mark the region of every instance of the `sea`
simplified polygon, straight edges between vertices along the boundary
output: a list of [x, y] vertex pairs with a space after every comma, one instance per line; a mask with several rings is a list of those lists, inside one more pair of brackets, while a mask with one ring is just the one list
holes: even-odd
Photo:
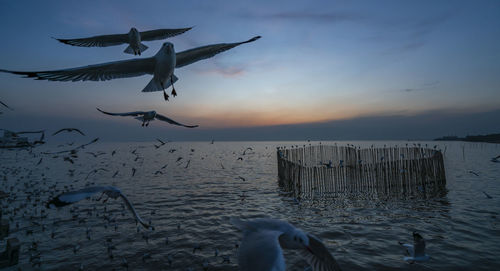
[[[5, 249], [7, 238], [17, 238], [20, 242], [19, 264], [4, 270], [238, 270], [238, 251], [242, 233], [229, 222], [232, 217], [244, 219], [269, 218], [284, 220], [322, 240], [343, 270], [500, 270], [500, 164], [490, 160], [500, 154], [500, 144], [451, 142], [363, 141], [324, 141], [320, 144], [354, 145], [362, 147], [419, 143], [443, 150], [446, 174], [446, 191], [434, 198], [372, 199], [339, 196], [325, 200], [296, 199], [278, 186], [276, 148], [317, 144], [321, 142], [168, 142], [160, 146], [159, 142], [98, 142], [79, 150], [73, 158], [66, 153], [54, 153], [75, 148], [79, 143], [46, 144], [32, 149], [0, 150], [0, 190], [8, 194], [1, 201], [2, 219], [7, 220], [10, 227], [9, 235], [0, 242], [0, 253]], [[58, 208], [47, 208], [46, 202], [61, 193], [90, 186], [116, 186], [131, 201], [141, 218], [154, 226], [154, 231], [138, 226], [120, 198], [114, 199], [99, 194], [71, 205]], [[431, 260], [421, 263], [404, 262], [405, 250], [398, 242], [412, 243], [413, 231], [420, 233], [426, 241], [426, 251]], [[305, 270], [309, 264], [295, 251], [285, 250], [286, 270]]]

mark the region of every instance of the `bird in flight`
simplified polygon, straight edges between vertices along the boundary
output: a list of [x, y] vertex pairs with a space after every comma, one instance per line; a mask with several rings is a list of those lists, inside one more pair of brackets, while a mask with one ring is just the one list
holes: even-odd
[[64, 131], [69, 132], [75, 132], [79, 133], [84, 136], [86, 135], [83, 132], [76, 128], [63, 128], [59, 130], [52, 134], [52, 136], [53, 136], [59, 133]]
[[0, 101], [0, 104], [9, 109], [12, 111], [14, 110], [6, 104], [4, 102]]
[[156, 111], [140, 111], [121, 113], [112, 113], [103, 111], [98, 108], [95, 108], [99, 111], [105, 114], [115, 116], [134, 116], [135, 118], [136, 119], [141, 121], [143, 127], [149, 125], [149, 122], [155, 120], [155, 119], [167, 122], [171, 124], [185, 127], [190, 128], [194, 128], [199, 126], [197, 125], [184, 125], [160, 114], [156, 113]]
[[86, 38], [66, 39], [55, 39], [62, 43], [74, 46], [87, 47], [105, 47], [126, 44], [130, 44], [124, 51], [124, 53], [139, 55], [149, 48], [140, 41], [147, 41], [160, 40], [179, 35], [193, 28], [192, 27], [175, 29], [159, 29], [139, 32], [135, 27], [132, 27], [128, 33], [122, 34], [100, 35]]
[[86, 198], [89, 198], [94, 195], [98, 193], [106, 194], [110, 198], [116, 199], [121, 196], [125, 204], [136, 220], [138, 222], [145, 228], [151, 228], [151, 226], [143, 221], [137, 213], [131, 202], [128, 199], [118, 188], [111, 186], [95, 186], [91, 187], [84, 188], [80, 190], [63, 193], [50, 200], [46, 205], [47, 208], [50, 208], [51, 206], [60, 207], [75, 203]]
[[203, 46], [176, 53], [173, 44], [169, 42], [165, 42], [154, 57], [118, 61], [67, 69], [47, 71], [15, 71], [0, 69], [0, 72], [12, 73], [39, 80], [60, 81], [103, 81], [121, 78], [135, 77], [149, 74], [153, 76], [151, 80], [141, 92], [147, 92], [164, 91], [164, 100], [168, 100], [169, 96], [164, 90], [172, 85], [172, 90], [171, 94], [175, 97], [177, 94], [173, 85], [178, 79], [174, 74], [175, 68], [179, 68], [213, 56], [243, 44], [253, 42], [261, 37], [257, 36], [246, 41], [233, 43], [225, 43]]
[[413, 244], [405, 244], [401, 242], [398, 243], [407, 249], [406, 250], [408, 256], [403, 258], [405, 259], [404, 260], [412, 263], [416, 261], [422, 262], [424, 261], [428, 261], [430, 257], [426, 254], [425, 253], [425, 241], [423, 237], [418, 233], [417, 232], [413, 232], [413, 237], [414, 241]]
[[334, 258], [322, 242], [311, 234], [307, 234], [285, 221], [273, 219], [258, 219], [247, 221], [231, 218], [231, 223], [243, 232], [243, 239], [239, 248], [238, 263], [240, 270], [244, 271], [251, 270], [269, 270], [284, 271], [286, 267], [285, 261], [282, 249], [296, 249], [312, 268], [312, 270], [319, 270], [340, 271], [341, 269]]

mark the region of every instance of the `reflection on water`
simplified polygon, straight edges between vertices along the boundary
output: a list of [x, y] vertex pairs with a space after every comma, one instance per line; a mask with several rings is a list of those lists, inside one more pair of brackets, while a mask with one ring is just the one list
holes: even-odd
[[[45, 155], [39, 166], [40, 156], [35, 157], [26, 151], [0, 151], [1, 189], [10, 193], [10, 199], [1, 201], [4, 218], [10, 218], [11, 233], [9, 237], [16, 237], [23, 243], [19, 266], [31, 268], [30, 257], [39, 253], [42, 269], [74, 270], [83, 266], [84, 270], [108, 269], [125, 270], [124, 258], [131, 270], [185, 270], [191, 266], [194, 270], [203, 270], [202, 263], [208, 261], [211, 270], [237, 270], [237, 248], [241, 235], [229, 222], [230, 217], [235, 216], [247, 218], [268, 217], [283, 219], [321, 238], [330, 249], [344, 270], [374, 269], [383, 270], [409, 269], [414, 270], [491, 270], [500, 268], [500, 233], [498, 216], [500, 209], [500, 164], [490, 162], [490, 158], [500, 154], [498, 145], [474, 143], [437, 143], [444, 150], [447, 181], [447, 191], [438, 197], [429, 199], [373, 199], [358, 197], [344, 197], [298, 201], [278, 189], [275, 147], [305, 144], [302, 142], [172, 142], [156, 149], [152, 143], [98, 143], [80, 152], [73, 165], [61, 156]], [[88, 184], [117, 186], [134, 204], [142, 218], [153, 223], [155, 231], [149, 232], [137, 227], [131, 215], [123, 210], [120, 200], [108, 200], [105, 204], [85, 200], [75, 205], [55, 210], [46, 210], [44, 204], [50, 197], [68, 189], [79, 189]], [[411, 232], [415, 230], [419, 231], [427, 241], [427, 251], [432, 259], [424, 264], [409, 265], [403, 261], [404, 252], [397, 241], [411, 241]], [[303, 270], [307, 263], [292, 251], [287, 251], [286, 258], [290, 270]], [[362, 147], [402, 144], [406, 142], [337, 142], [341, 144], [351, 143]], [[65, 149], [46, 145], [33, 151]], [[37, 250], [28, 250], [33, 242], [38, 242]], [[107, 152], [96, 157], [85, 152]], [[88, 173], [97, 168], [106, 168], [93, 174]], [[486, 192], [493, 197], [489, 200], [482, 191]], [[225, 262], [222, 256], [229, 257], [230, 263]], [[252, 147], [253, 151], [242, 152], [248, 147]], [[116, 248], [108, 252], [110, 244]]]

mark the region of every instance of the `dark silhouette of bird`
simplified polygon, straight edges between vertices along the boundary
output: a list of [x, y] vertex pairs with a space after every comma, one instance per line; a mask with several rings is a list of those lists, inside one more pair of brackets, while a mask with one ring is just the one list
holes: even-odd
[[52, 136], [54, 136], [64, 131], [67, 132], [76, 132], [82, 135], [83, 136], [85, 136], [85, 134], [80, 130], [76, 128], [63, 128], [53, 133]]

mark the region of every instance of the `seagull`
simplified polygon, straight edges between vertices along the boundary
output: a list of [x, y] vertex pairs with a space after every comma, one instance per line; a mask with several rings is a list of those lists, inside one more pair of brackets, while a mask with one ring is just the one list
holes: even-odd
[[500, 160], [500, 155], [491, 159], [491, 162], [499, 163], [500, 162], [499, 158]]
[[68, 192], [59, 195], [49, 201], [46, 205], [47, 209], [53, 206], [58, 207], [62, 207], [70, 204], [75, 203], [83, 199], [91, 197], [97, 193], [101, 193], [105, 194], [109, 197], [115, 199], [121, 197], [129, 210], [132, 213], [136, 220], [138, 222], [144, 227], [148, 229], [153, 227], [150, 225], [145, 223], [136, 212], [132, 204], [122, 192], [118, 188], [111, 186], [96, 186], [84, 188], [80, 190]]
[[12, 111], [14, 110], [8, 106], [8, 105], [1, 101], [0, 100], [0, 104], [9, 109]]
[[284, 271], [286, 267], [282, 249], [295, 249], [300, 250], [300, 253], [313, 268], [313, 270], [323, 270], [340, 271], [341, 269], [334, 258], [320, 240], [312, 235], [305, 233], [299, 229], [284, 221], [273, 219], [257, 219], [249, 221], [245, 221], [231, 217], [230, 222], [243, 232], [243, 239], [239, 248], [238, 263], [240, 270]]
[[399, 242], [402, 246], [406, 248], [408, 256], [403, 258], [406, 261], [408, 261], [412, 263], [416, 261], [421, 261], [419, 262], [428, 261], [430, 257], [426, 254], [425, 253], [425, 241], [422, 236], [418, 233], [417, 232], [413, 232], [413, 237], [414, 241], [413, 245], [411, 244], [405, 244], [401, 242]]
[[103, 63], [99, 64], [67, 69], [47, 71], [15, 71], [0, 69], [1, 72], [23, 75], [28, 78], [34, 78], [39, 80], [60, 81], [105, 81], [120, 78], [135, 77], [147, 74], [154, 75], [151, 80], [141, 92], [148, 92], [163, 91], [165, 100], [169, 97], [164, 90], [172, 85], [172, 94], [175, 98], [177, 94], [172, 84], [179, 79], [174, 74], [175, 68], [179, 68], [214, 56], [219, 53], [226, 51], [242, 44], [249, 43], [259, 39], [259, 35], [246, 41], [233, 43], [223, 43], [203, 46], [175, 53], [174, 46], [171, 42], [165, 42], [155, 56], [147, 58], [134, 59]]
[[62, 43], [74, 46], [87, 47], [105, 47], [126, 44], [130, 44], [124, 51], [124, 53], [139, 55], [147, 49], [149, 48], [140, 41], [147, 41], [160, 40], [179, 35], [191, 29], [193, 27], [176, 29], [160, 29], [140, 32], [133, 26], [128, 33], [124, 34], [100, 35], [86, 38], [70, 39], [56, 39]]
[[61, 129], [52, 134], [52, 136], [53, 136], [59, 133], [64, 131], [68, 132], [72, 132], [74, 131], [79, 133], [84, 136], [86, 135], [83, 132], [76, 128], [64, 128], [62, 129]]
[[197, 125], [185, 125], [177, 122], [169, 118], [157, 113], [153, 110], [154, 111], [140, 111], [121, 113], [112, 113], [103, 111], [98, 108], [95, 108], [99, 111], [105, 114], [115, 116], [135, 116], [135, 119], [142, 121], [142, 126], [148, 126], [150, 121], [156, 119], [167, 122], [174, 125], [183, 126], [189, 128], [194, 128], [199, 126]]

